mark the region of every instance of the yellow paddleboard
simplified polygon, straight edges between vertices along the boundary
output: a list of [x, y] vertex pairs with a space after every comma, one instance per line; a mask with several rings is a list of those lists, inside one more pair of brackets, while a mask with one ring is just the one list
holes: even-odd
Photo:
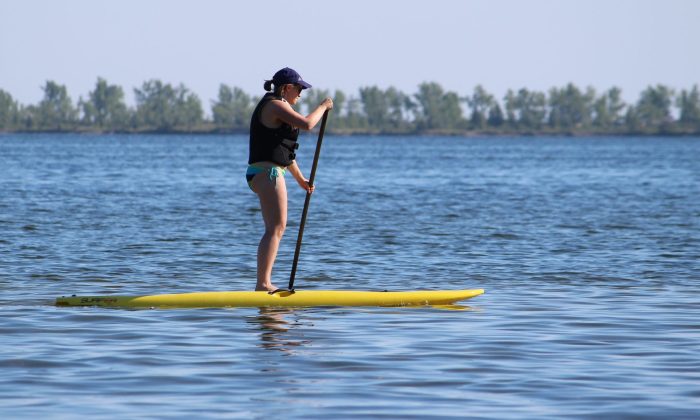
[[406, 306], [429, 305], [447, 305], [483, 294], [484, 289], [473, 289], [471, 290], [431, 290], [392, 292], [328, 290], [305, 290], [293, 292], [283, 291], [271, 295], [266, 292], [242, 291], [181, 293], [144, 296], [83, 296], [61, 297], [56, 299], [56, 306], [90, 306], [136, 308], [200, 308], [223, 307], [302, 307], [325, 306]]

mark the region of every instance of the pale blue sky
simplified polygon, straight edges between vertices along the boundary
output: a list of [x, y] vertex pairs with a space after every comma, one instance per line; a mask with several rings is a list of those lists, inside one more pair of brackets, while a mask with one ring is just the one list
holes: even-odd
[[238, 86], [251, 93], [262, 93], [262, 82], [282, 66], [294, 67], [313, 85], [354, 94], [361, 85], [395, 86], [411, 94], [422, 81], [435, 81], [464, 96], [478, 83], [501, 98], [507, 89], [525, 87], [542, 91], [571, 81], [582, 87], [590, 85], [600, 90], [619, 85], [627, 100], [635, 100], [640, 91], [650, 84], [663, 83], [677, 89], [700, 83], [700, 1], [686, 0], [431, 0], [355, 0], [351, 1], [311, 0], [281, 1], [165, 0], [0, 0], [0, 87], [25, 104], [38, 102], [42, 96], [41, 87], [48, 78], [67, 85], [73, 100], [93, 89], [98, 75], [125, 88], [129, 104], [133, 101], [133, 88], [154, 77], [173, 84], [183, 83], [200, 96], [207, 110], [221, 83]]

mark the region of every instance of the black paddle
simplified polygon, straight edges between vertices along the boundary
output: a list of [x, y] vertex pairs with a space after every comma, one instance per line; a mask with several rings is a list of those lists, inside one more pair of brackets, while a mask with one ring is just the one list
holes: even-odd
[[[301, 219], [293, 263], [288, 288], [289, 292], [294, 292], [294, 288], [293, 288], [298, 261], [301, 249], [303, 234], [311, 196], [311, 192], [307, 192]], [[317, 166], [326, 125], [329, 110], [326, 110], [323, 115], [318, 139], [311, 171], [309, 181], [309, 186], [313, 186]]]

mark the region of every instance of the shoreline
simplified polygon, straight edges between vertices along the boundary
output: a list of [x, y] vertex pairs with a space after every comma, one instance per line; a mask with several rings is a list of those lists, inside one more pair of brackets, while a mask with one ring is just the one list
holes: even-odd
[[[548, 130], [439, 130], [404, 131], [361, 130], [351, 129], [328, 129], [327, 133], [331, 135], [348, 137], [365, 136], [400, 137], [424, 137], [437, 136], [470, 138], [483, 137], [576, 137], [700, 137], [700, 129], [670, 130], [651, 130], [629, 131], [614, 130], [610, 131], [584, 130], [579, 131], [573, 130], [562, 131]], [[0, 130], [0, 135], [17, 134], [51, 134], [128, 135], [248, 135], [250, 131], [236, 129], [232, 130], [201, 128], [193, 129], [145, 130], [105, 130], [83, 129], [23, 130]]]

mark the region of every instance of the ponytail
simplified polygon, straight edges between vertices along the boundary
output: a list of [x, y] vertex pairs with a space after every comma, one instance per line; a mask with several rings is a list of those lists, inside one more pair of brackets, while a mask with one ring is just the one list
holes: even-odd
[[[264, 87], [265, 91], [269, 92], [273, 91], [273, 81], [271, 80], [266, 80], [264, 84]], [[277, 96], [281, 96], [282, 90], [285, 85], [279, 85], [281, 86], [274, 85], [274, 95]]]

